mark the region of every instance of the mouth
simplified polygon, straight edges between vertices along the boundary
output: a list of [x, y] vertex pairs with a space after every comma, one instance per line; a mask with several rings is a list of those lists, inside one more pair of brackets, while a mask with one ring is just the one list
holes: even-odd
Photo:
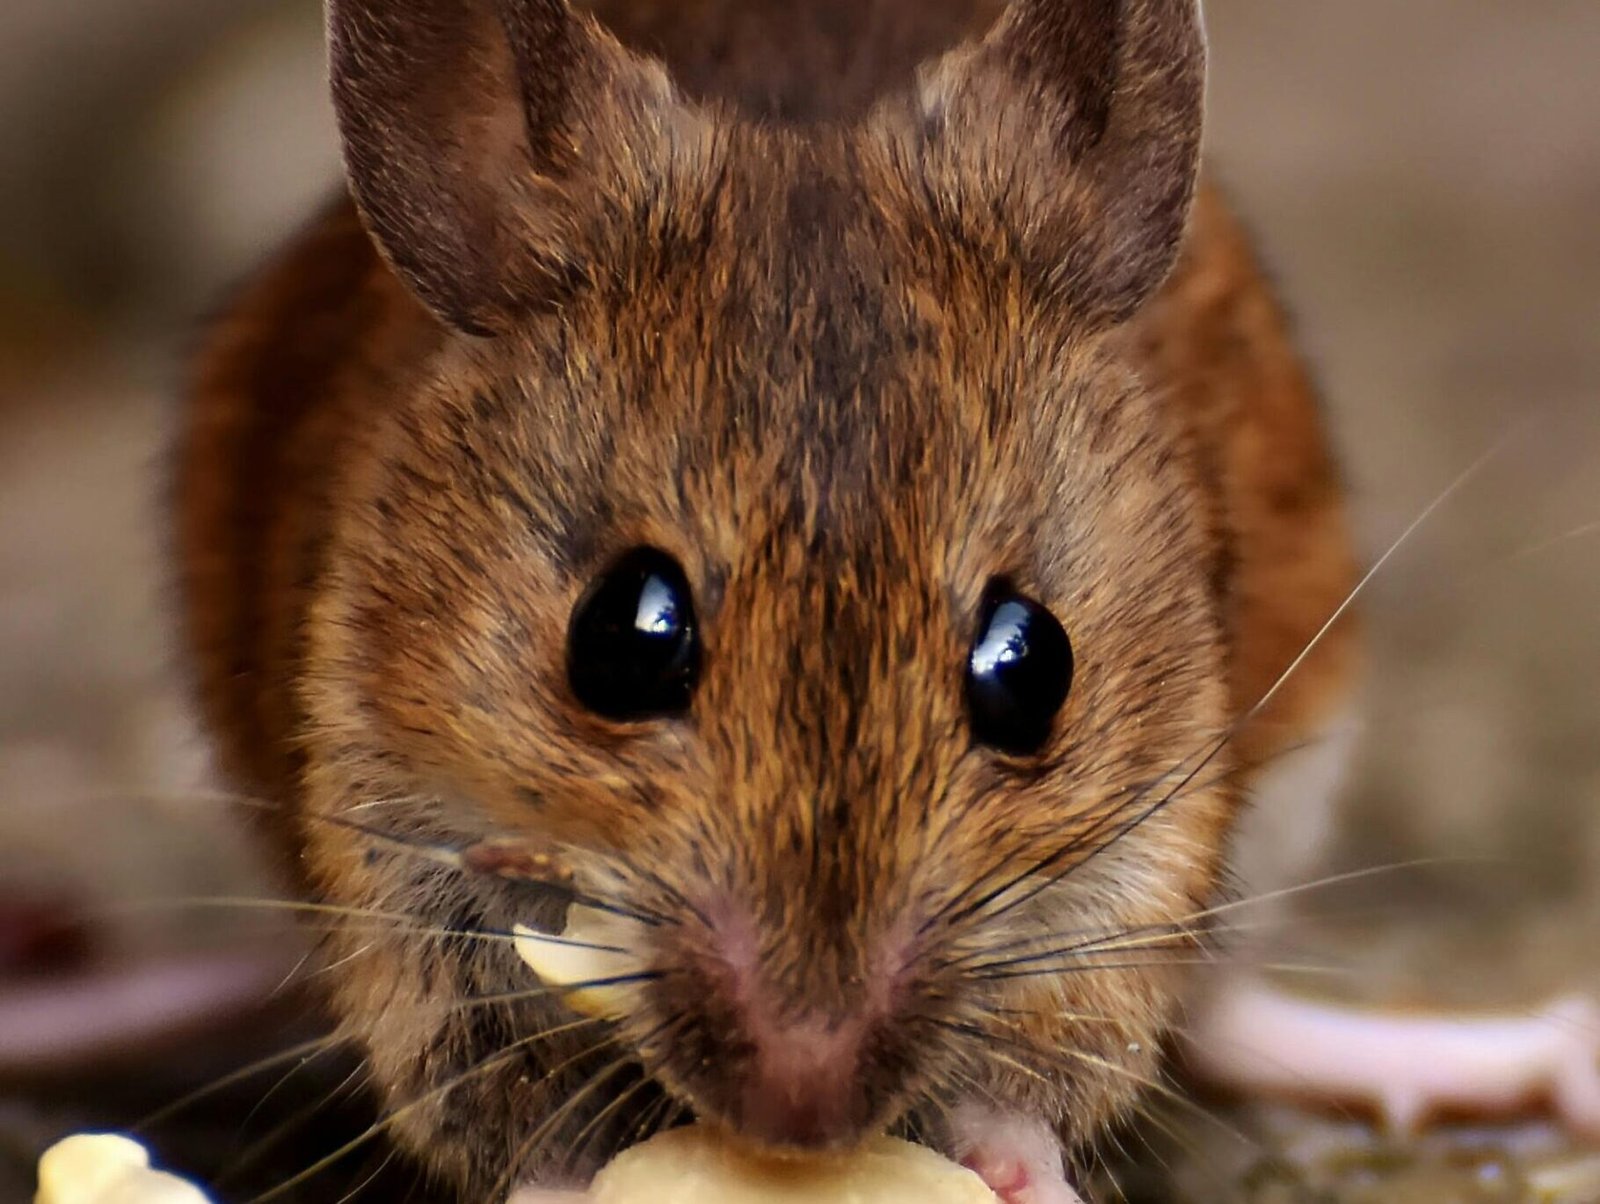
[[[575, 901], [569, 908], [563, 930], [553, 934], [519, 924], [514, 927], [514, 949], [548, 988], [559, 992], [566, 1006], [581, 1014], [604, 1019], [620, 1019], [628, 1015], [632, 987], [648, 975], [646, 965], [638, 953], [629, 919]], [[1060, 1139], [1045, 1121], [973, 1103], [959, 1106], [949, 1113], [949, 1149], [933, 1151], [972, 1171], [1002, 1204], [1081, 1204], [1081, 1198], [1068, 1181]], [[512, 1204], [538, 1204], [542, 1196], [524, 1192]], [[545, 1194], [545, 1200], [575, 1199]]]

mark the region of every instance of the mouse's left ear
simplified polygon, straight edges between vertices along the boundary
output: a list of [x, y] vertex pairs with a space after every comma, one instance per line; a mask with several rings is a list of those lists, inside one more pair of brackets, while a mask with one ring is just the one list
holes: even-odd
[[1003, 261], [1019, 259], [1088, 326], [1107, 326], [1126, 317], [1159, 286], [1176, 259], [1196, 186], [1204, 107], [1205, 42], [1198, 0], [1012, 0], [987, 38], [952, 52], [922, 72], [909, 113], [891, 108], [882, 111], [899, 160], [920, 174], [916, 184], [942, 225], [961, 241]]
[[629, 224], [647, 210], [660, 222], [665, 200], [693, 204], [678, 186], [701, 169], [708, 120], [679, 99], [662, 65], [629, 52], [568, 0], [327, 0], [330, 80], [349, 182], [363, 220], [387, 259], [420, 299], [448, 323], [473, 334], [495, 334], [528, 307], [559, 301], [562, 291], [581, 280], [621, 270], [604, 260], [626, 258]]

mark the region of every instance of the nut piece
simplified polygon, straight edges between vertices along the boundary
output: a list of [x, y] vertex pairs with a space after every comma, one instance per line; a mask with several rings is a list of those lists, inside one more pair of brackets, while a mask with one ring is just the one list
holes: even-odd
[[148, 1151], [132, 1140], [115, 1134], [80, 1134], [66, 1137], [44, 1153], [39, 1162], [39, 1185], [34, 1204], [210, 1204], [206, 1196], [197, 1187], [173, 1175], [150, 1168]]
[[732, 1146], [710, 1129], [695, 1126], [670, 1130], [625, 1151], [599, 1172], [590, 1190], [589, 1204], [998, 1204], [997, 1198], [976, 1174], [922, 1146], [882, 1136], [845, 1155], [798, 1158], [763, 1157]]
[[514, 949], [548, 987], [560, 989], [560, 999], [572, 1010], [594, 1017], [619, 1018], [627, 1014], [627, 984], [618, 981], [640, 973], [642, 962], [627, 946], [627, 922], [598, 909], [574, 902], [568, 910], [565, 928], [559, 936], [551, 936], [520, 924], [514, 926]]

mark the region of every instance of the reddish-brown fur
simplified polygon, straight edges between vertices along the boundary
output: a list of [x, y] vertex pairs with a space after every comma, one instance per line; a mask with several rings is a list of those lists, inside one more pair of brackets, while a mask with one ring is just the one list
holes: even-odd
[[[403, 839], [534, 841], [560, 850], [583, 889], [658, 919], [640, 938], [655, 972], [608, 1045], [591, 1026], [532, 1040], [564, 1014], [543, 998], [461, 1008], [457, 999], [532, 986], [504, 943], [356, 924], [332, 936], [332, 1004], [396, 1107], [524, 1039], [526, 1044], [405, 1114], [396, 1135], [469, 1199], [516, 1175], [581, 1173], [622, 1139], [650, 1096], [619, 1055], [699, 1112], [767, 1139], [746, 1111], [771, 1031], [850, 1033], [853, 1093], [833, 1142], [908, 1116], [936, 1135], [940, 1110], [970, 1092], [1049, 1118], [1075, 1147], [1123, 1111], [1151, 1066], [1178, 982], [1174, 966], [995, 978], [999, 958], [1184, 920], [1213, 894], [1242, 771], [1316, 730], [1349, 676], [1351, 633], [1341, 628], [1172, 801], [1100, 848], [1248, 712], [1350, 588], [1353, 564], [1312, 390], [1263, 275], [1222, 199], [1202, 187], [1178, 265], [1155, 296], [1184, 231], [1198, 128], [1177, 0], [1019, 5], [1007, 33], [967, 45], [912, 87], [915, 65], [987, 26], [999, 4], [879, 0], [602, 5], [623, 42], [661, 54], [678, 82], [544, 0], [507, 4], [504, 34], [481, 1], [439, 6], [424, 43], [435, 70], [397, 53], [428, 3], [335, 4], [335, 87], [361, 219], [341, 201], [244, 289], [214, 328], [196, 372], [178, 480], [181, 566], [202, 697], [226, 765], [241, 787], [282, 805], [269, 824], [306, 892], [339, 904], [406, 913], [416, 925], [504, 931], [550, 903], [504, 875], [456, 873], [324, 820], [348, 812]], [[576, 596], [613, 555], [646, 542], [682, 561], [706, 629], [705, 675], [686, 719], [619, 726], [583, 712], [563, 677], [565, 628]], [[1044, 752], [1015, 759], [972, 746], [961, 669], [985, 583], [1000, 574], [1047, 603], [1073, 635], [1079, 678]], [[1134, 26], [1154, 31], [1148, 61], [1110, 61]], [[756, 949], [756, 969], [729, 986], [735, 939]], [[973, 904], [1014, 879], [1022, 889], [985, 908]]]

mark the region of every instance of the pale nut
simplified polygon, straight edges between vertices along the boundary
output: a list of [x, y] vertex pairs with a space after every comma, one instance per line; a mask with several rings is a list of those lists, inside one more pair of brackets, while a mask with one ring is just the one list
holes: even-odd
[[626, 1150], [599, 1172], [590, 1189], [589, 1204], [997, 1204], [997, 1198], [977, 1174], [922, 1146], [886, 1136], [877, 1137], [847, 1154], [788, 1158], [755, 1155], [731, 1144], [708, 1128], [693, 1126], [668, 1131]]
[[571, 1009], [585, 1015], [601, 1018], [620, 1018], [628, 1013], [626, 982], [643, 968], [639, 957], [625, 946], [626, 930], [620, 919], [596, 908], [574, 902], [569, 909], [563, 931], [554, 937], [517, 923], [513, 929], [514, 950], [546, 985], [557, 990], [560, 999]]
[[76, 1134], [63, 1139], [42, 1154], [38, 1170], [39, 1185], [34, 1204], [210, 1204], [205, 1194], [184, 1179], [150, 1167], [148, 1152], [137, 1142], [116, 1134]]

